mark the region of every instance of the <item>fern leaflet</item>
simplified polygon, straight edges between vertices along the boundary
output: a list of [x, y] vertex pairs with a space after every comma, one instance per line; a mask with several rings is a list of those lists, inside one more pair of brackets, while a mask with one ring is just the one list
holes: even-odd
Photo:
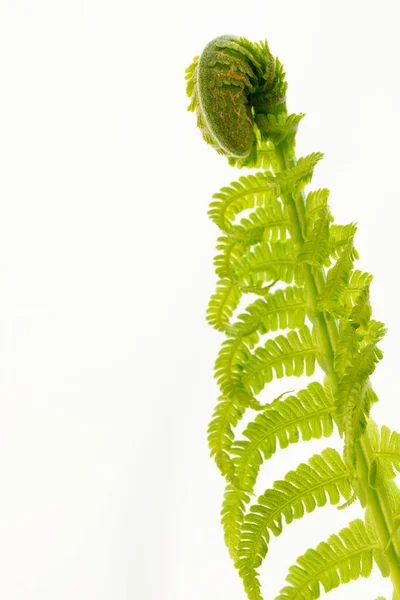
[[283, 481], [275, 481], [273, 489], [266, 490], [263, 495], [258, 498], [258, 503], [252, 506], [243, 523], [239, 548], [239, 557], [237, 564], [241, 576], [248, 582], [256, 575], [255, 569], [260, 566], [267, 553], [270, 539], [270, 532], [276, 536], [280, 535], [283, 525], [283, 517], [288, 525], [295, 519], [303, 517], [305, 511], [310, 514], [317, 506], [321, 507], [325, 505], [328, 499], [331, 504], [338, 504], [341, 498], [348, 500], [352, 494], [352, 490], [348, 480], [347, 470], [339, 454], [334, 449], [326, 449], [319, 455], [315, 455], [310, 459], [308, 464], [302, 464], [294, 471], [289, 472]]
[[243, 382], [252, 388], [255, 394], [259, 393], [268, 382], [272, 381], [273, 377], [280, 378], [284, 376], [299, 376], [306, 372], [307, 377], [313, 374], [316, 360], [319, 350], [317, 342], [306, 325], [297, 330], [290, 331], [286, 336], [281, 335], [267, 341], [264, 347], [258, 347], [245, 364]]
[[367, 578], [372, 571], [374, 554], [378, 554], [382, 552], [377, 540], [368, 533], [363, 521], [359, 519], [353, 521], [337, 535], [333, 535], [325, 542], [320, 543], [315, 550], [310, 548], [303, 556], [299, 557], [296, 564], [290, 568], [287, 580], [290, 585], [282, 589], [276, 600], [314, 600], [320, 597], [321, 585], [326, 593], [342, 584], [348, 583], [361, 577]]
[[213, 196], [214, 200], [210, 205], [209, 216], [221, 230], [229, 232], [230, 227], [234, 224], [235, 217], [241, 212], [246, 209], [267, 205], [268, 203], [276, 198], [278, 189], [274, 178], [269, 172], [239, 177], [239, 181], [230, 183], [230, 186], [223, 187], [220, 191]]

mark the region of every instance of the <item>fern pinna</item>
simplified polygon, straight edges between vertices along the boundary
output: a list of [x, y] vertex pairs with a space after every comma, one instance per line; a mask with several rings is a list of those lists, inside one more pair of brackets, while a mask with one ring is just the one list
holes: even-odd
[[[222, 36], [210, 42], [186, 71], [187, 93], [204, 139], [234, 166], [254, 169], [215, 194], [208, 214], [220, 230], [215, 261], [218, 284], [207, 311], [208, 322], [226, 336], [214, 366], [221, 394], [209, 426], [208, 436], [211, 453], [226, 482], [222, 513], [225, 540], [250, 600], [262, 600], [258, 570], [268, 551], [271, 535], [280, 535], [283, 526], [328, 503], [344, 508], [357, 498], [364, 510], [363, 518], [350, 522], [346, 528], [305, 552], [289, 570], [287, 584], [276, 597], [280, 600], [310, 600], [358, 577], [368, 577], [375, 562], [384, 577], [391, 576], [396, 600], [400, 600], [400, 493], [393, 479], [400, 466], [400, 435], [384, 426], [380, 431], [370, 417], [371, 406], [378, 400], [369, 379], [382, 355], [379, 343], [386, 331], [382, 323], [373, 319], [369, 297], [372, 276], [356, 269], [355, 224], [336, 225], [330, 212], [327, 188], [303, 193], [322, 154], [317, 153], [295, 160], [295, 134], [302, 115], [288, 115], [286, 104], [286, 82], [281, 62], [272, 56], [266, 42], [254, 43], [232, 36]], [[330, 436], [336, 428], [343, 439], [343, 455], [329, 447], [278, 481], [254, 502], [253, 493], [261, 464], [290, 444]], [[272, 400], [259, 394], [272, 379], [287, 376], [313, 375], [317, 363], [325, 374], [323, 381], [312, 381], [304, 390]], [[235, 427], [249, 408], [257, 413], [238, 439], [235, 435]]]

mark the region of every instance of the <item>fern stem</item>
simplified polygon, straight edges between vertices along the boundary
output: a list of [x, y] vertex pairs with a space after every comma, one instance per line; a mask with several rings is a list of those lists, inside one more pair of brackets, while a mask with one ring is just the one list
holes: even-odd
[[[358, 443], [358, 459], [360, 484], [367, 492], [368, 503], [382, 548], [386, 548], [386, 555], [390, 568], [390, 575], [396, 593], [400, 598], [400, 538], [399, 533], [393, 533], [396, 529], [395, 519], [391, 509], [388, 492], [383, 485], [378, 491], [369, 486], [368, 477], [370, 466], [374, 459], [374, 453], [367, 433], [365, 433]], [[334, 357], [338, 336], [338, 328], [336, 320], [317, 310], [317, 298], [324, 288], [325, 280], [325, 275], [322, 270], [318, 272], [309, 265], [305, 263], [304, 267], [308, 304], [308, 316], [311, 322], [317, 327], [320, 342], [324, 357], [321, 366], [327, 375], [331, 378], [333, 390], [337, 389], [338, 380], [334, 368]], [[301, 194], [288, 194], [281, 195], [286, 204], [291, 224], [291, 234], [294, 242], [299, 249], [303, 246], [305, 225], [305, 201]], [[295, 159], [290, 157], [283, 143], [274, 146], [279, 172], [295, 166]]]

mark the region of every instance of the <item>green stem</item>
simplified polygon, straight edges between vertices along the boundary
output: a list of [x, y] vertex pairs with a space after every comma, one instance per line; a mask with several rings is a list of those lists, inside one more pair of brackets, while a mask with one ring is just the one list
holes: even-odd
[[[396, 594], [400, 599], [400, 537], [398, 532], [393, 534], [396, 529], [395, 519], [391, 507], [387, 489], [383, 485], [377, 490], [369, 486], [368, 477], [370, 466], [374, 459], [373, 449], [367, 433], [365, 433], [358, 443], [357, 453], [358, 461], [358, 474], [361, 485], [367, 492], [367, 501], [382, 548], [386, 550], [386, 555], [390, 568], [390, 575]], [[333, 390], [337, 389], [338, 378], [334, 368], [334, 356], [338, 338], [338, 326], [336, 320], [317, 309], [317, 299], [323, 290], [325, 283], [325, 272], [313, 270], [309, 264], [304, 265], [306, 287], [309, 307], [308, 317], [317, 330], [321, 347], [323, 351], [323, 358], [321, 366], [327, 375], [331, 378]], [[300, 195], [287, 194], [282, 196], [286, 204], [291, 224], [291, 234], [294, 242], [300, 249], [304, 242], [305, 220], [305, 206], [304, 197]], [[277, 161], [280, 172], [295, 165], [295, 160], [289, 159], [283, 142], [275, 147]]]

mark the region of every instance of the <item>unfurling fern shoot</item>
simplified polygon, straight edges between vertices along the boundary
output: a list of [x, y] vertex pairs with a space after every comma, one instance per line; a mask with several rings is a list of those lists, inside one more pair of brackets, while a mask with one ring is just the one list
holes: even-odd
[[[226, 335], [215, 364], [220, 396], [207, 432], [212, 456], [226, 481], [222, 513], [225, 540], [250, 600], [262, 600], [258, 569], [268, 552], [271, 535], [278, 536], [286, 525], [325, 504], [346, 506], [357, 498], [361, 505], [360, 519], [350, 522], [346, 528], [305, 552], [291, 568], [278, 600], [311, 600], [351, 580], [369, 576], [374, 563], [393, 584], [393, 598], [400, 600], [400, 491], [393, 480], [400, 467], [400, 435], [383, 426], [380, 431], [369, 415], [377, 398], [369, 379], [382, 355], [379, 344], [386, 331], [382, 323], [373, 319], [369, 296], [371, 276], [354, 268], [358, 255], [354, 245], [355, 224], [334, 225], [326, 189], [304, 191], [322, 154], [318, 153], [295, 159], [295, 135], [302, 115], [288, 114], [286, 104], [286, 81], [281, 62], [272, 56], [266, 42], [252, 43], [243, 38], [225, 35], [211, 41], [186, 71], [187, 92], [204, 140], [229, 159], [231, 166], [253, 168], [253, 172], [222, 188], [214, 197], [208, 214], [221, 231], [215, 263], [218, 282], [207, 312], [208, 323]], [[253, 505], [251, 499], [261, 464], [292, 443], [330, 436], [336, 428], [343, 439], [343, 455], [329, 447], [274, 483]], [[263, 404], [258, 395], [271, 380], [288, 376], [313, 375], [317, 363], [326, 375], [293, 394]], [[258, 413], [237, 440], [235, 428], [249, 407]], [[247, 308], [235, 319], [235, 311], [250, 293]]]

